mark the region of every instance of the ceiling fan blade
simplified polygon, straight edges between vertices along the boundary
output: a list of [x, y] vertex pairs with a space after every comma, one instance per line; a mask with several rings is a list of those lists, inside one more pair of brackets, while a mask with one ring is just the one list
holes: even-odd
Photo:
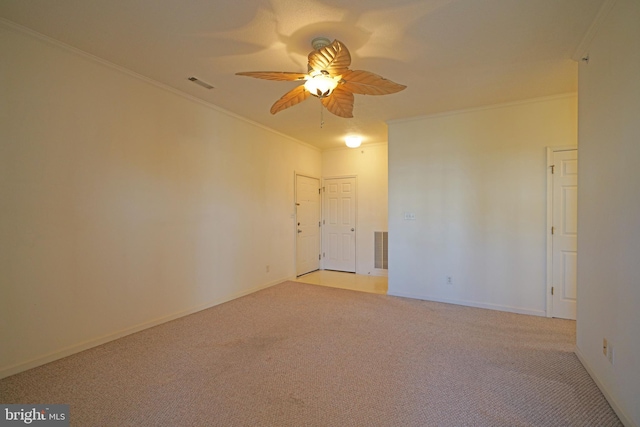
[[342, 86], [338, 86], [328, 97], [321, 99], [322, 104], [326, 107], [328, 111], [340, 117], [347, 118], [352, 118], [353, 116], [354, 94], [343, 89]]
[[283, 110], [299, 103], [307, 99], [311, 95], [304, 87], [304, 85], [301, 85], [288, 92], [284, 95], [277, 101], [273, 105], [270, 110], [271, 114], [275, 114]]
[[235, 75], [245, 76], [263, 79], [269, 80], [284, 81], [293, 81], [304, 80], [308, 75], [303, 73], [285, 72], [239, 72]]
[[328, 71], [330, 75], [335, 76], [340, 75], [347, 71], [351, 61], [351, 57], [347, 48], [339, 40], [334, 40], [331, 44], [310, 53], [308, 57], [310, 67], [314, 70], [319, 71], [323, 70]]
[[378, 75], [367, 71], [357, 70], [349, 70], [343, 74], [342, 79], [344, 82], [340, 87], [347, 91], [358, 94], [371, 95], [384, 95], [399, 92], [407, 87], [404, 85], [398, 84], [390, 80], [384, 78]]

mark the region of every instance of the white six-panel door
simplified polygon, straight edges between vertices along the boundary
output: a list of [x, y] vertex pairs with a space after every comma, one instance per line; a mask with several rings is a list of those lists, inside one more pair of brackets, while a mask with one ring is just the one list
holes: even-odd
[[569, 319], [576, 319], [577, 285], [577, 192], [578, 186], [577, 177], [578, 169], [577, 150], [568, 150], [553, 152], [553, 161], [552, 230], [552, 316]]
[[323, 256], [323, 269], [351, 272], [356, 272], [356, 178], [349, 178], [343, 178], [325, 179], [324, 184], [324, 193]]
[[319, 179], [308, 177], [301, 175], [296, 175], [296, 275], [299, 276], [319, 269], [320, 263], [320, 216], [321, 208], [320, 183]]

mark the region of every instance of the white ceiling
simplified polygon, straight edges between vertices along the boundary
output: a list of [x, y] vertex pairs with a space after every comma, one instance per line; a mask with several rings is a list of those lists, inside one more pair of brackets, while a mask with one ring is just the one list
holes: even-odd
[[[347, 133], [360, 133], [366, 142], [387, 141], [386, 121], [577, 91], [577, 65], [571, 58], [596, 16], [603, 0], [164, 0], [1, 0], [0, 17], [24, 26], [305, 142], [324, 148], [342, 145]], [[341, 40], [352, 53], [352, 69], [368, 70], [409, 87], [398, 94], [382, 96], [356, 95], [353, 119], [343, 119], [324, 112], [324, 127], [320, 129], [321, 102], [313, 98], [275, 115], [269, 113], [270, 105], [298, 83], [261, 80], [234, 75], [239, 71], [282, 71], [305, 72], [311, 40], [318, 36]], [[215, 85], [214, 90], [207, 90], [188, 81], [190, 75]]]

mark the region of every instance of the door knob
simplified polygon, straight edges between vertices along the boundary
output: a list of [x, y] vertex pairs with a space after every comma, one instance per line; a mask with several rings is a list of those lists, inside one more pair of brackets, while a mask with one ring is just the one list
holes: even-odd
[[354, 230], [355, 232], [355, 228], [351, 228], [352, 233]]

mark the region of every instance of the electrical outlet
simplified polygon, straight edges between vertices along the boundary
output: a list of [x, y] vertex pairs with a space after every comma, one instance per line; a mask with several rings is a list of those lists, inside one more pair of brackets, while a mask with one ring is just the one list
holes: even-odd
[[405, 212], [404, 215], [404, 220], [415, 220], [416, 218], [416, 217], [415, 213], [409, 212]]
[[609, 345], [608, 350], [608, 355], [607, 357], [609, 361], [613, 366], [614, 364], [615, 357], [614, 359], [615, 350], [613, 345]]
[[446, 279], [446, 283], [447, 285], [451, 285], [453, 284], [453, 280], [452, 276], [447, 276]]
[[606, 338], [603, 338], [603, 355], [606, 357], [608, 354], [608, 343]]

